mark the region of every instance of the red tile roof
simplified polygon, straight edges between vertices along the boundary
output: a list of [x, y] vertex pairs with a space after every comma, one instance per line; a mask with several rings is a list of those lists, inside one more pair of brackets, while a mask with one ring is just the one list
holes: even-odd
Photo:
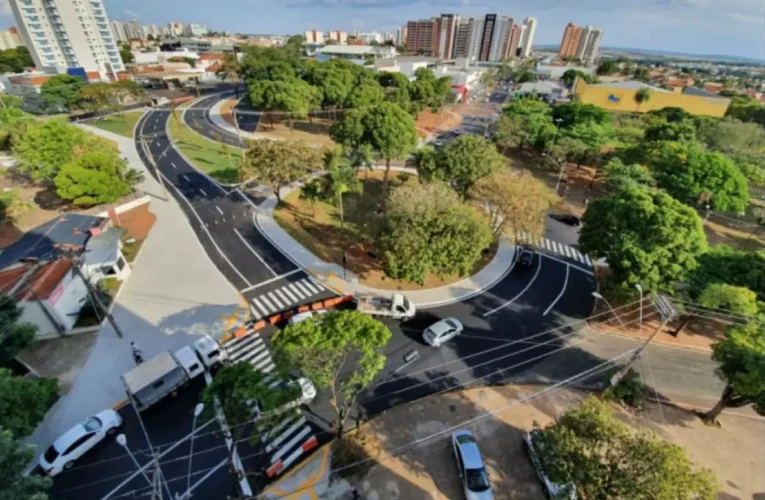
[[224, 54], [201, 54], [199, 57], [200, 60], [208, 60], [212, 61], [223, 60], [224, 58]]
[[24, 279], [24, 275], [31, 270], [37, 264], [31, 263], [25, 263], [15, 268], [0, 271], [0, 292], [8, 294], [16, 285], [23, 283], [21, 287], [13, 294], [17, 300], [47, 299], [56, 288], [72, 267], [72, 260], [68, 258], [62, 258], [55, 261], [44, 264]]

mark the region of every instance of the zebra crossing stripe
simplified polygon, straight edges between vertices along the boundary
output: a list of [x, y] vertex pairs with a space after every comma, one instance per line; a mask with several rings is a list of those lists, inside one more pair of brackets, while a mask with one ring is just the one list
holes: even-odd
[[278, 306], [279, 310], [281, 310], [285, 308], [285, 306], [273, 292], [267, 292], [267, 296]]
[[312, 294], [316, 294], [320, 291], [314, 287], [309, 281], [304, 279], [305, 280], [301, 280], [301, 284], [312, 292]]
[[289, 427], [269, 443], [266, 447], [266, 452], [271, 452], [283, 443], [289, 436], [293, 434], [302, 427], [310, 429], [301, 418], [300, 420]]
[[253, 360], [251, 363], [254, 367], [256, 369], [260, 371], [265, 371], [265, 367], [270, 365], [272, 369], [274, 364], [271, 357], [269, 356], [268, 356], [263, 359], [259, 359], [259, 363], [255, 363]]
[[275, 312], [278, 310], [276, 306], [271, 302], [267, 295], [264, 294], [258, 297], [270, 310], [270, 312]]
[[258, 299], [259, 298], [253, 298], [252, 301], [257, 307], [259, 309], [263, 312], [263, 315], [267, 315], [270, 313], [268, 309], [261, 304]]
[[293, 284], [289, 284], [287, 288], [293, 291], [301, 300], [306, 298], [306, 296]]
[[589, 256], [587, 255], [583, 256], [585, 257], [586, 263], [590, 266], [592, 266], [592, 262]]
[[250, 308], [254, 319], [257, 320], [259, 320], [262, 316], [258, 310], [253, 306]]
[[299, 282], [295, 282], [294, 285], [298, 288], [304, 293], [305, 297], [309, 297], [314, 294], [310, 292]]
[[302, 439], [311, 433], [311, 428], [307, 425], [302, 428], [300, 432], [291, 439], [272, 456], [271, 461], [272, 464], [276, 462], [289, 451]]
[[577, 260], [582, 263], [585, 263], [584, 257], [582, 253], [578, 251], [575, 251], [575, 255]]
[[300, 298], [299, 300], [294, 294], [290, 292], [287, 286], [285, 286], [281, 288], [281, 289], [284, 294], [290, 298], [293, 303], [299, 302]]
[[263, 339], [257, 334], [249, 337], [248, 342], [237, 345], [232, 348], [227, 349], [229, 356], [233, 358], [237, 358], [241, 357], [242, 353], [249, 351], [252, 347], [263, 343]]
[[550, 241], [551, 245], [552, 245], [553, 249], [556, 253], [560, 253], [559, 251], [557, 242], [553, 241]]
[[309, 281], [320, 291], [324, 290], [325, 288], [320, 282], [311, 276], [309, 276]]
[[[263, 435], [261, 439], [262, 442], [265, 442], [272, 437], [276, 435], [289, 424], [293, 421], [296, 415], [294, 414], [290, 414], [275, 427], [271, 430]], [[297, 428], [306, 423], [305, 417], [301, 415], [297, 423]]]
[[266, 374], [267, 374], [274, 370], [275, 369], [275, 365], [276, 364], [272, 363], [261, 369], [260, 370], [260, 371]]
[[268, 355], [268, 351], [264, 345], [259, 347], [261, 348], [255, 349], [236, 359], [237, 362], [247, 362], [253, 365], [255, 365], [257, 361], [261, 360]]
[[286, 296], [280, 289], [276, 289], [275, 291], [274, 289], [274, 293], [279, 296], [279, 298], [283, 300], [285, 304], [289, 305], [294, 301], [292, 301], [286, 297]]

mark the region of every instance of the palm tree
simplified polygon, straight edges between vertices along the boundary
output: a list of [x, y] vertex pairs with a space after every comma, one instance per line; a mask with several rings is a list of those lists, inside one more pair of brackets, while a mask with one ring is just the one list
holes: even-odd
[[633, 99], [637, 106], [636, 112], [639, 112], [640, 106], [644, 103], [649, 101], [651, 97], [651, 90], [648, 88], [641, 88], [635, 92]]
[[347, 239], [344, 224], [344, 218], [343, 195], [352, 192], [358, 193], [362, 191], [361, 183], [357, 176], [356, 170], [350, 166], [345, 161], [345, 164], [331, 166], [328, 171], [325, 177], [325, 190], [336, 199], [339, 207], [342, 239], [343, 239], [342, 255], [344, 278], [345, 279]]

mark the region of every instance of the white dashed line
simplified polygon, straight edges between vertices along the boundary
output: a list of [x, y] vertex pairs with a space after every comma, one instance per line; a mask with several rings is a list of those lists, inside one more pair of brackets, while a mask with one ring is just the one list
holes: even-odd
[[220, 214], [220, 215], [224, 215], [224, 213], [220, 208], [220, 207], [216, 205], [215, 207]]
[[200, 188], [199, 191], [203, 196], [207, 197], [207, 195], [205, 191]]
[[[234, 231], [240, 239], [255, 256], [265, 267], [272, 275], [277, 276], [277, 275], [256, 251], [252, 247], [236, 228], [233, 228]], [[215, 206], [223, 216], [223, 213], [217, 205]]]
[[173, 168], [177, 169], [177, 166], [172, 162], [170, 163]]
[[511, 304], [525, 293], [531, 286], [537, 278], [541, 270], [542, 266], [542, 260], [541, 255], [538, 261], [538, 266], [536, 271], [534, 275], [524, 289], [509, 301], [483, 314], [483, 317], [486, 317], [507, 306]]
[[565, 292], [569, 278], [570, 266], [567, 265], [566, 268], [565, 280], [560, 292], [555, 299], [550, 305], [541, 315], [546, 316], [550, 311], [558, 302]]

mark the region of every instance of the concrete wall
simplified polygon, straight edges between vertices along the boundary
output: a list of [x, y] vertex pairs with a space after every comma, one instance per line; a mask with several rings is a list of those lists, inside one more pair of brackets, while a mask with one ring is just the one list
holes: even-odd
[[610, 111], [633, 112], [643, 113], [668, 107], [678, 107], [694, 115], [702, 115], [718, 117], [724, 116], [730, 103], [730, 99], [724, 98], [711, 98], [667, 92], [652, 92], [648, 101], [639, 106], [634, 102], [635, 90], [627, 89], [595, 86], [589, 85], [581, 79], [577, 79], [574, 92], [580, 102], [594, 105]]
[[46, 302], [51, 306], [49, 310], [55, 313], [60, 323], [68, 330], [72, 328], [76, 322], [78, 313], [87, 302], [87, 289], [82, 279], [70, 270], [57, 287], [50, 295]]

